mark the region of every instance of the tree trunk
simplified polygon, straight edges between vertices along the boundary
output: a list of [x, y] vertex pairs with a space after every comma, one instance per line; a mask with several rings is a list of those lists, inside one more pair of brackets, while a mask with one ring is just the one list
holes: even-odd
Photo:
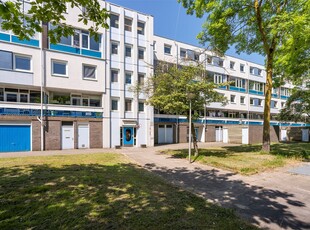
[[193, 138], [193, 143], [195, 154], [194, 156], [197, 157], [199, 153], [198, 148], [197, 139], [195, 129], [193, 121], [191, 125], [191, 130]]
[[267, 68], [266, 70], [267, 74], [266, 78], [265, 95], [264, 115], [263, 131], [262, 150], [262, 151], [266, 152], [270, 152], [270, 106], [271, 100], [272, 84], [273, 64], [273, 53], [271, 53], [267, 55]]

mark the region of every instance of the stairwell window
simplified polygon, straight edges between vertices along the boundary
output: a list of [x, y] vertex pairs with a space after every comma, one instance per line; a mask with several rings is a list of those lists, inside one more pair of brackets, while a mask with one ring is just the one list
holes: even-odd
[[132, 48], [130, 45], [126, 45], [125, 48], [125, 57], [131, 57], [132, 56], [131, 52]]
[[128, 99], [126, 100], [125, 101], [125, 111], [128, 112], [132, 111], [132, 100]]
[[124, 28], [125, 26], [125, 31], [127, 31], [131, 32], [132, 30], [132, 19], [128, 18], [125, 18], [125, 23]]
[[117, 83], [118, 81], [118, 75], [119, 71], [117, 70], [111, 70], [111, 82], [113, 83]]
[[171, 45], [169, 45], [165, 44], [164, 47], [164, 53], [170, 55], [171, 53]]
[[110, 26], [115, 28], [119, 28], [119, 16], [114, 14], [110, 14]]
[[143, 22], [138, 21], [137, 26], [137, 30], [138, 34], [143, 35], [145, 34], [145, 23]]
[[138, 58], [139, 60], [143, 60], [144, 58], [144, 54], [145, 50], [142, 48], [138, 48]]

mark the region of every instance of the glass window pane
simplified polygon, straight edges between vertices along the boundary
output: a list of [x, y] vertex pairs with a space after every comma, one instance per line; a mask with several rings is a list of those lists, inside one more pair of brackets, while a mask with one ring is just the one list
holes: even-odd
[[131, 84], [131, 74], [130, 73], [126, 73], [125, 78], [126, 76], [125, 83], [127, 84]]
[[83, 106], [89, 106], [89, 100], [85, 98], [84, 98], [82, 102], [83, 102]]
[[85, 34], [82, 34], [82, 46], [83, 48], [87, 48], [88, 50], [88, 39], [89, 35]]
[[72, 44], [71, 45], [72, 39], [72, 37], [70, 36], [66, 37], [62, 36], [59, 43], [62, 44], [71, 46]]
[[90, 49], [93, 50], [99, 51], [100, 47], [101, 35], [98, 35], [98, 41], [96, 41], [94, 36], [91, 36], [90, 39]]
[[96, 107], [100, 107], [100, 99], [92, 99], [88, 100], [90, 101], [90, 106]]
[[0, 90], [0, 101], [4, 101], [4, 91], [1, 87]]
[[80, 47], [80, 33], [76, 31], [74, 35], [74, 46]]
[[142, 22], [138, 22], [138, 26], [137, 31], [138, 29], [138, 34], [143, 35], [144, 35], [144, 30], [145, 24]]
[[29, 102], [28, 101], [28, 94], [20, 94], [20, 102], [25, 103]]
[[41, 101], [41, 93], [37, 91], [31, 91], [30, 94], [30, 103], [40, 103]]
[[7, 69], [12, 70], [13, 68], [13, 54], [11, 52], [1, 51], [0, 52], [0, 69]]
[[112, 110], [118, 110], [118, 101], [116, 100], [112, 100]]
[[75, 105], [80, 106], [81, 104], [81, 98], [72, 98], [72, 105]]
[[119, 16], [118, 15], [110, 14], [110, 26], [115, 28], [119, 28]]
[[143, 102], [139, 102], [139, 111], [142, 112], [144, 111], [144, 103]]
[[17, 102], [17, 94], [13, 94], [9, 93], [5, 95], [7, 96], [7, 102]]
[[30, 57], [18, 56], [16, 54], [15, 59], [15, 69], [26, 70], [31, 70], [31, 59]]
[[63, 75], [67, 75], [67, 67], [66, 69], [67, 64], [65, 63], [57, 62], [53, 62], [52, 71], [53, 71], [52, 74]]
[[83, 68], [84, 68], [83, 71], [83, 77], [86, 78], [96, 79], [96, 68], [97, 67], [84, 65]]

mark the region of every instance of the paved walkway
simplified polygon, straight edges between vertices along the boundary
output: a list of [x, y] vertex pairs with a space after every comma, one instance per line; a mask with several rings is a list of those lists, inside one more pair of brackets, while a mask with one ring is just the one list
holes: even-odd
[[[59, 155], [110, 152], [118, 152], [124, 154], [137, 163], [147, 169], [158, 174], [170, 182], [185, 189], [193, 192], [203, 197], [209, 201], [216, 203], [224, 207], [235, 209], [237, 213], [247, 219], [252, 223], [261, 227], [271, 229], [310, 229], [310, 176], [302, 175], [289, 172], [291, 168], [282, 168], [272, 172], [268, 172], [255, 175], [249, 177], [234, 174], [230, 172], [195, 163], [189, 164], [185, 159], [177, 159], [159, 152], [164, 149], [174, 149], [187, 148], [188, 144], [175, 144], [173, 145], [158, 146], [149, 148], [125, 148], [117, 150], [113, 149], [70, 150], [60, 151], [31, 152], [13, 153], [1, 153], [0, 157], [14, 157], [48, 155]], [[200, 147], [223, 146], [223, 143], [200, 143]], [[305, 163], [308, 168], [310, 163]]]

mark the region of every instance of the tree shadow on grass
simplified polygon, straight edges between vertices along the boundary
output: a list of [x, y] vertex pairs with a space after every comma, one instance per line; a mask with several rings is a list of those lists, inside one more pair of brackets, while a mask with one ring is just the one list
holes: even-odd
[[[59, 167], [43, 164], [41, 165], [31, 165], [0, 168], [0, 229], [114, 229], [192, 229], [196, 228], [205, 229], [235, 229], [240, 227], [248, 229], [253, 228], [235, 217], [234, 213], [229, 210], [221, 209], [216, 206], [208, 204], [204, 200], [178, 188], [169, 185], [160, 178], [154, 176], [145, 170], [131, 164], [104, 165], [98, 164], [66, 165]], [[186, 175], [185, 171], [178, 172]], [[165, 172], [168, 176], [170, 171]]]
[[[275, 189], [268, 189], [263, 187], [250, 185], [240, 180], [232, 179], [233, 173], [221, 173], [217, 170], [206, 170], [196, 167], [193, 171], [183, 167], [179, 167], [171, 169], [169, 168], [158, 166], [155, 164], [144, 165], [147, 169], [160, 175], [167, 180], [172, 182], [179, 186], [186, 188], [200, 195], [206, 199], [212, 201], [225, 207], [234, 209], [251, 223], [259, 225], [262, 227], [272, 228], [295, 229], [310, 229], [310, 224], [307, 220], [301, 219], [294, 213], [290, 212], [290, 208], [298, 207], [300, 211], [307, 212], [306, 204], [295, 199], [293, 194], [287, 192], [283, 192]], [[280, 203], [279, 199], [285, 201]]]

